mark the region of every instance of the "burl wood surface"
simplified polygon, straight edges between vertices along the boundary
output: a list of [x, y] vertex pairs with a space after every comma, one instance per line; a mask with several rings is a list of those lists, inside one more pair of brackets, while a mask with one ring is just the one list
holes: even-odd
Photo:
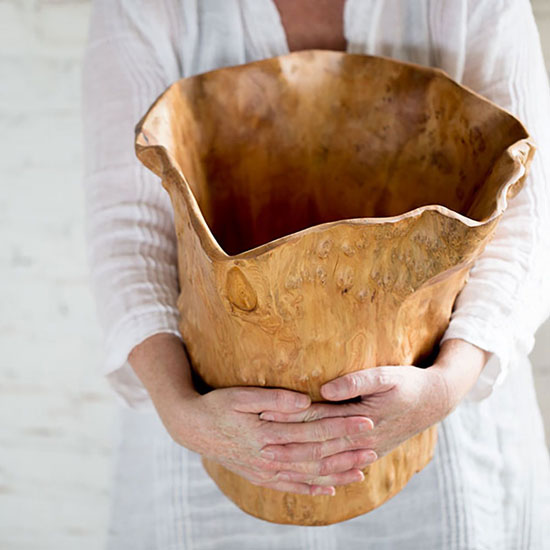
[[[428, 365], [447, 326], [454, 301], [465, 282], [470, 266], [490, 239], [508, 202], [522, 187], [535, 147], [521, 123], [499, 107], [452, 81], [442, 71], [378, 57], [313, 50], [214, 71], [178, 81], [159, 98], [136, 127], [136, 150], [140, 160], [161, 177], [174, 207], [178, 246], [180, 328], [194, 369], [211, 388], [244, 385], [287, 388], [307, 393], [318, 401], [320, 385], [348, 372], [381, 365]], [[338, 488], [335, 497], [293, 495], [257, 487], [215, 463], [207, 461], [204, 466], [223, 492], [245, 511], [272, 522], [322, 526], [368, 512], [398, 492], [433, 457], [436, 427], [418, 434], [364, 470], [365, 481]]]

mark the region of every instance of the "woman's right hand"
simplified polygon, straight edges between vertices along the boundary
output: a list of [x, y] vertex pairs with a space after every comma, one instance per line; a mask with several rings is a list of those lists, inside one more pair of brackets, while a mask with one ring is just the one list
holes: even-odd
[[[164, 333], [152, 336], [134, 348], [129, 357], [129, 362], [147, 389], [168, 432], [177, 443], [221, 464], [254, 484], [282, 491], [304, 494], [334, 494], [334, 487], [362, 480], [363, 476], [361, 470], [377, 458], [367, 449], [369, 433], [373, 425], [371, 420], [362, 416], [328, 418], [306, 422], [288, 423], [261, 420], [259, 415], [265, 411], [289, 413], [302, 411], [311, 405], [308, 396], [288, 390], [247, 387], [219, 388], [201, 396], [194, 389], [187, 355], [180, 339], [173, 335]], [[311, 446], [311, 442], [327, 442], [327, 452], [312, 461], [292, 463], [276, 461], [261, 451], [265, 446], [286, 444]], [[350, 439], [355, 449], [338, 452], [339, 447], [349, 448]]]

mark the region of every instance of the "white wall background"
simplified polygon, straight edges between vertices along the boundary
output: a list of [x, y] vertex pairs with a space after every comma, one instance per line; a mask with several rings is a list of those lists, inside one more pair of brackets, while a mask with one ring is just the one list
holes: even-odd
[[[113, 449], [113, 397], [98, 372], [101, 355], [100, 335], [88, 286], [83, 231], [83, 195], [81, 185], [80, 69], [90, 9], [90, 0], [0, 0], [0, 269], [0, 548], [7, 550], [96, 550], [103, 547], [109, 504], [109, 488]], [[540, 330], [532, 357], [536, 366], [537, 389], [548, 430], [550, 417], [550, 322]], [[547, 58], [550, 62], [550, 0], [533, 1]]]

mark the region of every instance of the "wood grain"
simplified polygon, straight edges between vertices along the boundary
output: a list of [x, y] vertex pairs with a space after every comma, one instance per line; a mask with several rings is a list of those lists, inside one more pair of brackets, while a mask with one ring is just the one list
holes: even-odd
[[[521, 123], [503, 109], [453, 81], [442, 71], [378, 57], [312, 50], [217, 70], [178, 81], [159, 98], [136, 127], [136, 152], [141, 161], [160, 176], [174, 206], [178, 248], [180, 329], [195, 371], [213, 388], [242, 385], [290, 388], [320, 400], [319, 387], [326, 381], [363, 368], [396, 364], [427, 366], [448, 324], [455, 298], [466, 281], [469, 269], [490, 239], [508, 202], [522, 187], [536, 147]], [[398, 492], [432, 458], [436, 440], [436, 427], [419, 433], [365, 470], [365, 481], [337, 489], [336, 497], [297, 496], [257, 487], [214, 463], [206, 461], [204, 466], [223, 492], [245, 511], [269, 521], [307, 525], [326, 525], [370, 511]]]

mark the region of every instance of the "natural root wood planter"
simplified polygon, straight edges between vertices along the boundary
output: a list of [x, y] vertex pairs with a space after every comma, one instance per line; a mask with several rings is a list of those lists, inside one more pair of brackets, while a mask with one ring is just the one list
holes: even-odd
[[[211, 388], [244, 385], [287, 388], [307, 393], [317, 401], [321, 384], [351, 371], [382, 365], [425, 365], [432, 357], [447, 326], [455, 298], [464, 285], [470, 267], [490, 239], [508, 202], [521, 188], [535, 149], [522, 123], [496, 105], [456, 83], [441, 71], [384, 58], [325, 51], [305, 51], [181, 79], [164, 92], [136, 127], [136, 152], [141, 161], [160, 176], [173, 204], [178, 243], [180, 329], [194, 369]], [[246, 512], [272, 522], [325, 526], [372, 510], [397, 493], [432, 457], [436, 440], [436, 427], [418, 434], [364, 470], [365, 481], [338, 488], [335, 496], [300, 496], [257, 487], [210, 460], [203, 463], [221, 490]]]

